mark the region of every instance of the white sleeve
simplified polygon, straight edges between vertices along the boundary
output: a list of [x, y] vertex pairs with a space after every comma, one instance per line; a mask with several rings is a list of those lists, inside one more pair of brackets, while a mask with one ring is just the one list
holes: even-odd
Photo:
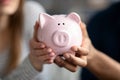
[[23, 62], [22, 64], [21, 64], [13, 71], [12, 72], [10, 75], [4, 77], [2, 80], [35, 80], [35, 78], [37, 75], [41, 75], [41, 77], [39, 77], [39, 80], [44, 80], [42, 78], [42, 74], [34, 69], [29, 60], [29, 58], [26, 58]]

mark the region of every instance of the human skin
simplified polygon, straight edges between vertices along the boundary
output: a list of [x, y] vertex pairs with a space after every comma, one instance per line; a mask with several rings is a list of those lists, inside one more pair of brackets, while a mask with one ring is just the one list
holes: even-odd
[[9, 16], [15, 13], [18, 8], [20, 1], [21, 0], [0, 0], [0, 31], [4, 30], [8, 27], [9, 21]]
[[52, 49], [48, 47], [43, 43], [37, 40], [37, 32], [39, 25], [39, 24], [37, 21], [36, 24], [34, 28], [34, 35], [32, 39], [30, 41], [30, 53], [29, 57], [32, 64], [34, 68], [38, 71], [42, 71], [43, 65], [46, 64], [50, 64], [54, 62], [54, 59], [56, 55], [55, 54], [52, 50]]
[[84, 36], [82, 41], [82, 45], [80, 47], [76, 47], [76, 46], [71, 47], [71, 51], [72, 49], [76, 54], [75, 55], [77, 56], [72, 55], [72, 53], [65, 52], [63, 55], [63, 56], [65, 59], [64, 60], [59, 56], [58, 55], [55, 59], [55, 62], [58, 66], [67, 68], [69, 70], [73, 72], [75, 72], [77, 70], [78, 66], [85, 67], [87, 64], [87, 57], [89, 50], [90, 47], [88, 46], [90, 42], [88, 38], [86, 37], [88, 36], [86, 32], [83, 30], [85, 28], [81, 25], [84, 25], [82, 23], [80, 24], [82, 32], [82, 36]]
[[[86, 47], [82, 46], [82, 47], [86, 48], [87, 52], [88, 50], [88, 55], [86, 55], [87, 59], [83, 59], [86, 63], [87, 61], [87, 65], [83, 66], [80, 60], [82, 59], [81, 57], [70, 55], [72, 54], [65, 53], [64, 55], [66, 56], [64, 56], [66, 60], [59, 59], [59, 63], [60, 62], [64, 63], [59, 65], [61, 65], [71, 71], [72, 71], [72, 70], [77, 71], [76, 67], [72, 67], [72, 69], [71, 69], [71, 65], [73, 65], [73, 63], [77, 66], [84, 67], [91, 71], [94, 74], [101, 80], [120, 80], [120, 63], [114, 60], [106, 55], [102, 52], [96, 49], [92, 44], [87, 33], [86, 27], [85, 27], [84, 23], [81, 24], [83, 33], [84, 34], [86, 35], [83, 35], [84, 39], [83, 44], [86, 44]], [[79, 48], [77, 49], [71, 49], [76, 52], [77, 50], [77, 54], [84, 54], [84, 51], [82, 50], [78, 50]], [[64, 65], [65, 61], [69, 61], [69, 64], [65, 64]], [[66, 67], [66, 65], [68, 66], [70, 67]], [[75, 46], [74, 48], [76, 48]]]
[[[30, 42], [31, 52], [29, 57], [32, 58], [31, 62], [32, 62], [35, 68], [39, 71], [43, 70], [42, 69], [43, 64], [50, 64], [54, 62], [59, 66], [61, 67], [64, 63], [65, 68], [67, 68], [74, 72], [75, 70], [76, 72], [77, 66], [78, 65], [73, 64], [75, 65], [69, 65], [69, 61], [65, 61], [65, 62], [61, 60], [60, 56], [57, 56], [52, 49], [46, 46], [43, 42], [39, 42], [37, 39], [37, 32], [39, 25], [39, 24], [37, 21], [34, 29], [34, 36], [31, 40]], [[82, 50], [83, 52], [83, 54], [78, 55], [81, 59], [78, 58], [79, 62], [77, 63], [76, 61], [76, 64], [80, 63], [80, 66], [86, 66], [87, 64], [86, 58], [87, 60], [86, 56], [88, 52], [88, 50], [85, 50], [87, 49], [82, 47], [78, 48], [73, 46], [72, 48], [74, 51], [75, 49], [77, 53], [78, 52]], [[82, 44], [82, 46], [87, 47], [86, 45]], [[74, 55], [71, 56], [74, 57]], [[67, 55], [62, 55], [65, 56]], [[32, 56], [33, 55], [35, 56]]]
[[8, 29], [9, 25], [9, 16], [15, 13], [18, 8], [20, 1], [21, 0], [0, 0], [0, 52], [4, 51], [7, 47], [8, 49], [8, 45], [10, 41], [10, 30]]
[[[10, 34], [9, 28], [7, 28], [12, 26], [9, 26], [9, 18], [10, 16], [15, 14], [15, 13], [18, 9], [18, 8], [20, 1], [21, 0], [0, 0], [0, 52], [4, 51], [7, 47], [8, 48], [9, 47], [5, 45], [7, 45], [11, 42], [9, 42], [10, 40], [10, 36], [12, 36], [8, 34]], [[36, 37], [37, 27], [40, 25], [36, 22], [34, 33], [34, 35], [30, 42], [30, 51], [29, 58], [32, 65], [36, 70], [41, 71], [42, 69], [42, 67], [44, 63], [48, 63], [48, 64], [53, 62], [53, 59], [54, 53], [50, 52], [53, 51], [49, 48], [47, 48], [39, 42], [37, 41]], [[43, 48], [45, 49], [42, 49]]]

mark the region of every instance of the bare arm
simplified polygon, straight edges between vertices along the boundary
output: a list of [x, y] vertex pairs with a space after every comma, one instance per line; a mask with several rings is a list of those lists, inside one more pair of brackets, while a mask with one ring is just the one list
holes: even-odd
[[[59, 60], [57, 64], [59, 65], [59, 62], [61, 62], [65, 64], [61, 65], [71, 71], [74, 70], [75, 72], [76, 68], [77, 67], [71, 67], [73, 68], [69, 67], [74, 64], [74, 65], [78, 65], [78, 66], [82, 67], [86, 66], [85, 68], [87, 68], [89, 70], [99, 78], [99, 79], [104, 80], [120, 80], [120, 63], [114, 60], [106, 55], [102, 52], [101, 52], [96, 49], [95, 49], [90, 40], [87, 33], [85, 25], [82, 22], [81, 26], [83, 34], [84, 39], [82, 44], [81, 48], [76, 49], [72, 50], [76, 52], [77, 49], [77, 53], [76, 54], [82, 55], [80, 56], [76, 56], [69, 54], [66, 53], [64, 54], [68, 56], [63, 56], [67, 59], [64, 59], [70, 63], [68, 64], [64, 62], [64, 60], [56, 59], [56, 63], [57, 61], [58, 60]], [[87, 59], [85, 58], [86, 56], [87, 55]], [[87, 66], [86, 65], [85, 63], [87, 62]], [[87, 54], [85, 53], [88, 53], [88, 56]], [[67, 68], [66, 66], [67, 64]]]
[[104, 80], [120, 80], [120, 63], [119, 63], [106, 55], [102, 52], [99, 51], [94, 48], [91, 49], [93, 50], [89, 53], [88, 58], [87, 62], [88, 60], [88, 65], [85, 67], [88, 69], [98, 77], [99, 79]]

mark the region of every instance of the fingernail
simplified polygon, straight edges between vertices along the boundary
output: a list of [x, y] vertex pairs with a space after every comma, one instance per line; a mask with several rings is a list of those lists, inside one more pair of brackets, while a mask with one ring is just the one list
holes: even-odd
[[70, 55], [66, 54], [65, 55], [64, 57], [66, 58], [70, 58]]
[[52, 63], [55, 61], [51, 60], [49, 61]]
[[81, 47], [79, 47], [78, 50], [80, 52], [84, 49]]
[[55, 56], [56, 55], [52, 52], [48, 55], [51, 57]]
[[53, 49], [49, 48], [47, 50], [48, 54], [50, 52], [52, 52], [52, 50]]
[[76, 48], [75, 46], [70, 49], [73, 51], [77, 51], [77, 46]]
[[44, 48], [46, 46], [44, 44], [40, 44], [40, 48]]

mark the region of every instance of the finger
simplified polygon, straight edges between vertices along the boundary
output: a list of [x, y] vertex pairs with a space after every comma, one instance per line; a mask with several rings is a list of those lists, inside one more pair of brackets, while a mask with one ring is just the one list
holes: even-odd
[[60, 67], [64, 67], [66, 65], [64, 61], [65, 60], [62, 60], [60, 56], [56, 56], [55, 61], [54, 62]]
[[76, 52], [81, 55], [85, 55], [84, 56], [88, 55], [89, 51], [88, 49], [83, 47], [79, 47], [77, 51]]
[[44, 64], [45, 63], [46, 64], [50, 64], [54, 63], [54, 58], [50, 59], [45, 60]]
[[81, 46], [85, 48], [89, 48], [89, 46], [91, 43], [90, 39], [89, 38], [85, 38], [83, 41], [82, 45]]
[[71, 47], [71, 50], [75, 52], [80, 55], [86, 55], [84, 56], [88, 55], [89, 50], [87, 49], [89, 48], [80, 47], [75, 46]]
[[70, 62], [68, 62], [64, 60], [58, 56], [55, 58], [55, 63], [60, 67], [64, 67], [69, 70], [73, 72], [75, 72], [77, 70], [77, 66], [69, 63]]
[[30, 45], [32, 49], [40, 49], [41, 47], [41, 49], [45, 48], [45, 44], [41, 42], [38, 42], [33, 39], [30, 41]]
[[72, 51], [76, 52], [78, 50], [77, 46], [72, 46], [71, 49]]
[[51, 53], [52, 51], [52, 49], [48, 47], [49, 48], [45, 48], [44, 51], [48, 53]]
[[52, 50], [51, 48], [45, 48], [42, 52], [46, 54], [50, 54], [48, 55], [51, 56], [51, 57], [55, 55], [55, 54]]
[[76, 65], [78, 65], [82, 67], [85, 67], [87, 64], [86, 56], [81, 58], [75, 56], [70, 54], [65, 54], [64, 58], [65, 56], [66, 59], [70, 59], [68, 60], [70, 61]]
[[38, 41], [37, 38], [37, 33], [39, 25], [38, 21], [36, 21], [34, 28], [34, 33], [33, 38], [37, 41]]
[[44, 49], [34, 49], [30, 52], [34, 55], [39, 56], [47, 55], [47, 54], [51, 56], [51, 57], [54, 56], [55, 53], [51, 51], [53, 50], [50, 48], [46, 48]]
[[87, 61], [87, 57], [85, 56], [80, 56], [80, 58], [86, 61]]
[[38, 50], [40, 49], [35, 50], [35, 49], [31, 51], [32, 55], [39, 56], [41, 56], [49, 54], [50, 53], [44, 53], [43, 50]]
[[[66, 54], [70, 54], [72, 53], [67, 53], [69, 52], [63, 54], [64, 60], [66, 60], [66, 61], [71, 63], [71, 64], [75, 65], [73, 62], [72, 64], [70, 59], [66, 58]], [[68, 55], [67, 57], [69, 57]], [[72, 54], [72, 55], [73, 55], [74, 54]]]
[[52, 56], [48, 54], [46, 55], [40, 56], [38, 57], [39, 61], [44, 61], [45, 64], [45, 61], [49, 60], [53, 60], [55, 57], [55, 53], [54, 56]]
[[53, 52], [52, 51], [49, 55], [49, 56], [54, 57], [57, 55]]
[[88, 37], [87, 28], [86, 30], [86, 25], [82, 22], [81, 21], [80, 25], [82, 32], [82, 34], [84, 37]]

